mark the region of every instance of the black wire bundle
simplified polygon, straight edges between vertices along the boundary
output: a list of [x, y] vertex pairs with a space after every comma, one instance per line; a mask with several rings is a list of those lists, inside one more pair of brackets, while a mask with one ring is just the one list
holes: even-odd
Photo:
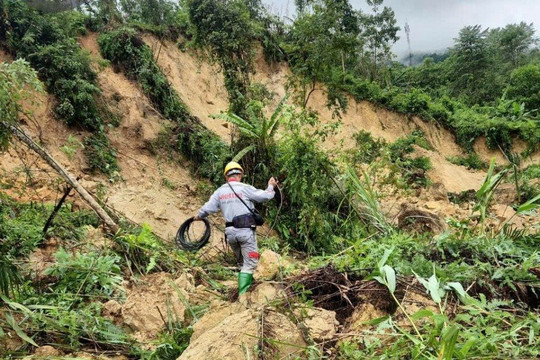
[[205, 225], [205, 232], [203, 236], [199, 239], [195, 241], [192, 240], [189, 234], [190, 225], [195, 221], [193, 216], [184, 222], [180, 227], [176, 235], [175, 241], [177, 245], [181, 247], [187, 251], [196, 251], [200, 249], [208, 243], [210, 237], [211, 231], [210, 223], [206, 218], [201, 220]]

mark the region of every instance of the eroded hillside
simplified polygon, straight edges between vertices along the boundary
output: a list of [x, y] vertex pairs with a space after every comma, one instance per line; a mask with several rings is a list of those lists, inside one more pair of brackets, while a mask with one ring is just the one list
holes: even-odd
[[[369, 132], [375, 137], [391, 142], [404, 137], [416, 130], [422, 130], [433, 149], [420, 151], [418, 155], [430, 157], [433, 167], [428, 173], [434, 182], [441, 182], [451, 193], [479, 189], [486, 173], [479, 171], [474, 171], [451, 163], [447, 158], [464, 154], [464, 150], [455, 142], [455, 136], [438, 124], [425, 122], [416, 116], [409, 117], [384, 109], [365, 101], [357, 102], [350, 96], [347, 110], [336, 117], [333, 110], [327, 107], [327, 98], [323, 85], [319, 90], [314, 91], [309, 98], [308, 107], [318, 113], [323, 124], [339, 121], [340, 125], [335, 134], [328, 137], [324, 144], [326, 150], [354, 148], [355, 144], [352, 135], [361, 130]], [[225, 141], [230, 141], [230, 125], [221, 120], [210, 117], [228, 109], [227, 93], [223, 81], [223, 75], [218, 67], [209, 65], [207, 57], [201, 54], [197, 55], [193, 50], [179, 48], [175, 43], [165, 40], [161, 41], [147, 34], [143, 39], [156, 52], [156, 60], [169, 80], [193, 113], [200, 118], [207, 127], [218, 134]], [[288, 78], [292, 75], [285, 63], [267, 64], [260, 50], [255, 60], [255, 72], [252, 77], [252, 81], [264, 84], [268, 90], [274, 94], [273, 106], [286, 94]], [[507, 160], [501, 152], [487, 149], [483, 139], [479, 139], [474, 146], [482, 161], [489, 161], [494, 157], [499, 164], [506, 164]], [[537, 161], [538, 153], [524, 162], [523, 166]], [[525, 145], [518, 142], [517, 149], [524, 149]]]
[[[420, 280], [410, 276], [401, 278], [396, 295], [400, 308], [392, 301], [387, 288], [358, 269], [361, 275], [344, 275], [331, 266], [309, 272], [306, 260], [269, 250], [280, 250], [269, 228], [263, 228], [260, 234], [262, 251], [256, 284], [244, 305], [234, 301], [234, 266], [223, 243], [221, 219], [216, 218], [212, 231], [212, 240], [202, 253], [181, 259], [181, 264], [172, 270], [165, 267], [140, 274], [124, 272], [113, 293], [100, 299], [103, 317], [128, 333], [143, 348], [155, 351], [160, 337], [172, 333], [177, 324], [193, 326], [188, 345], [179, 359], [251, 359], [264, 354], [284, 359], [307, 358], [329, 350], [333, 344], [345, 344], [360, 332], [380, 332], [378, 336], [387, 341], [394, 336], [374, 324], [391, 315], [399, 328], [413, 330], [408, 318], [422, 308], [438, 314], [440, 307], [426, 292]], [[36, 104], [24, 106], [33, 112], [21, 121], [22, 127], [106, 205], [136, 224], [148, 223], [155, 234], [171, 243], [179, 224], [194, 215], [213, 186], [195, 176], [189, 167], [189, 161], [158, 146], [160, 135], [171, 123], [156, 110], [138, 84], [112, 66], [99, 67], [102, 60], [97, 43], [97, 33], [78, 38], [81, 46], [91, 54], [103, 97], [120, 116], [119, 127], [109, 127], [107, 134], [117, 152], [120, 171], [110, 176], [89, 174], [82, 152], [83, 132], [66, 126], [54, 116], [52, 105], [55, 100], [51, 95], [35, 95]], [[380, 187], [382, 208], [390, 223], [412, 233], [427, 231], [427, 243], [418, 245], [413, 237], [404, 237], [402, 250], [422, 245], [426, 250], [435, 242], [448, 236], [446, 220], [467, 221], [476, 203], [470, 197], [461, 202], [450, 202], [448, 194], [481, 188], [486, 171], [474, 171], [448, 162], [447, 157], [464, 154], [449, 131], [435, 124], [397, 114], [366, 102], [357, 102], [350, 98], [348, 110], [340, 115], [337, 133], [327, 138], [322, 147], [329, 153], [355, 148], [353, 134], [363, 130], [388, 142], [393, 142], [421, 129], [430, 148], [415, 147], [415, 156], [428, 156], [433, 166], [428, 175], [433, 185], [406, 192], [387, 184]], [[158, 64], [193, 115], [225, 142], [230, 141], [231, 126], [210, 116], [227, 110], [229, 105], [221, 71], [190, 50], [180, 50], [176, 44], [147, 35], [143, 39], [151, 48]], [[1, 159], [3, 192], [21, 201], [52, 203], [60, 196], [58, 176], [40, 159], [21, 145], [15, 144]], [[515, 191], [505, 183], [495, 196], [494, 216], [486, 222], [486, 228], [498, 229], [507, 223], [513, 223], [520, 231], [538, 225], [534, 216], [514, 216]], [[285, 64], [267, 64], [259, 53], [253, 80], [262, 83], [275, 94], [275, 104], [285, 93], [289, 70]], [[30, 255], [33, 280], [47, 282], [47, 268], [57, 260], [53, 256], [64, 244], [62, 239], [50, 238]], [[326, 106], [326, 94], [321, 90], [312, 93], [308, 106], [318, 113], [323, 124], [338, 121]], [[115, 246], [99, 229], [87, 228], [87, 241], [92, 251], [106, 253]], [[87, 353], [74, 353], [67, 349], [42, 346], [36, 349], [36, 356], [94, 357], [89, 346], [84, 347]], [[507, 295], [511, 301], [521, 301], [535, 307], [530, 283], [521, 283]], [[501, 155], [488, 151], [480, 141], [476, 147], [483, 160], [496, 156], [502, 161]], [[12, 350], [24, 346], [24, 340], [11, 333], [10, 344], [4, 346]], [[488, 280], [487, 285], [473, 283], [469, 289], [474, 296], [492, 285]], [[458, 300], [446, 290], [447, 298], [457, 312]], [[77, 196], [71, 196], [76, 209], [87, 207]], [[449, 249], [447, 253], [427, 252], [421, 256], [454, 256]], [[123, 355], [115, 358], [126, 359], [130, 352], [119, 346]], [[294, 303], [293, 298], [302, 298], [311, 305]], [[0, 53], [0, 59], [10, 61], [7, 55]], [[179, 256], [171, 250], [167, 248], [174, 260]], [[345, 250], [333, 258], [338, 260]]]

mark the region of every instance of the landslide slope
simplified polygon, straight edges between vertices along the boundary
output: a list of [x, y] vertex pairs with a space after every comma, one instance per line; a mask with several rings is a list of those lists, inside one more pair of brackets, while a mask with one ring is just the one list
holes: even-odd
[[[159, 236], [170, 240], [181, 222], [194, 214], [204, 201], [199, 190], [199, 180], [192, 175], [187, 166], [173, 164], [152, 145], [167, 122], [152, 106], [137, 85], [110, 67], [99, 68], [99, 82], [104, 98], [122, 114], [120, 125], [107, 131], [112, 144], [117, 150], [121, 172], [110, 178], [87, 173], [81, 143], [85, 133], [67, 127], [55, 118], [52, 111], [54, 100], [51, 96], [36, 93], [35, 102], [25, 107], [33, 112], [22, 120], [24, 129], [70, 171], [81, 178], [81, 182], [110, 206], [136, 223], [148, 223]], [[127, 294], [125, 304], [107, 303], [105, 310], [122, 324], [133, 329], [137, 340], [149, 346], [164, 325], [159, 312], [165, 312], [170, 300], [178, 313], [186, 312], [185, 298], [195, 305], [205, 306], [211, 300], [207, 314], [197, 322], [191, 344], [180, 359], [201, 359], [255, 357], [253, 349], [263, 344], [256, 343], [257, 337], [266, 335], [278, 340], [273, 351], [292, 358], [306, 346], [301, 333], [305, 330], [283, 315], [268, 309], [270, 300], [286, 301], [284, 289], [270, 283], [258, 284], [251, 295], [252, 306], [248, 307], [223, 302], [219, 296], [211, 296], [207, 288], [194, 281], [192, 274], [177, 276], [160, 273], [143, 277], [127, 285]], [[341, 126], [337, 134], [328, 138], [324, 146], [329, 152], [336, 148], [355, 146], [350, 135], [362, 129], [388, 141], [393, 141], [418, 129], [424, 132], [434, 150], [418, 150], [422, 155], [431, 157], [434, 168], [430, 174], [433, 181], [442, 183], [448, 191], [456, 192], [479, 188], [485, 174], [452, 164], [445, 159], [462, 153], [450, 132], [415, 117], [409, 118], [377, 107], [367, 102], [359, 102], [349, 99], [349, 109], [341, 115]], [[204, 124], [226, 141], [230, 140], [230, 129], [209, 116], [229, 108], [221, 71], [190, 51], [181, 51], [173, 42], [161, 42], [148, 34], [144, 40], [153, 48], [157, 61], [193, 114], [199, 117]], [[54, 202], [59, 196], [57, 177], [39, 157], [17, 145], [0, 157], [3, 183], [11, 183], [8, 193], [23, 201]], [[253, 80], [264, 84], [277, 95], [276, 101], [285, 94], [289, 70], [285, 64], [266, 64], [259, 53]], [[316, 308], [302, 311], [305, 322], [312, 337], [320, 342], [331, 341], [338, 324], [335, 313]], [[355, 330], [363, 326], [366, 321], [386, 315], [384, 310], [358, 308], [342, 326]], [[309, 103], [310, 108], [319, 113], [324, 124], [335, 120], [326, 105], [324, 90], [314, 91]], [[97, 60], [101, 60], [95, 34], [89, 34], [78, 41]], [[221, 232], [214, 227], [212, 243], [216, 249], [220, 248]], [[479, 144], [478, 148], [484, 159], [493, 156]], [[282, 266], [276, 254], [273, 278]], [[433, 305], [429, 299], [423, 297], [417, 302]], [[85, 206], [76, 196], [71, 198], [79, 206]], [[11, 61], [6, 54], [0, 53], [0, 60]], [[425, 196], [420, 200], [433, 203], [432, 198]], [[171, 283], [182, 289], [181, 297]], [[261, 262], [271, 256], [263, 254]], [[235, 288], [233, 283], [224, 284]]]
[[[121, 73], [115, 73], [111, 67], [100, 68], [96, 66], [99, 84], [106, 100], [121, 116], [120, 125], [107, 131], [112, 145], [117, 149], [118, 161], [121, 171], [109, 178], [87, 172], [83, 150], [83, 139], [85, 132], [67, 126], [55, 117], [53, 111], [54, 97], [46, 94], [36, 94], [33, 103], [25, 104], [25, 110], [29, 114], [22, 119], [22, 127], [58, 161], [73, 174], [80, 178], [80, 182], [95, 196], [99, 197], [112, 209], [138, 224], [148, 223], [155, 233], [165, 239], [171, 239], [182, 222], [193, 215], [204, 202], [195, 192], [200, 181], [194, 177], [187, 166], [182, 166], [167, 160], [166, 154], [162, 155], [154, 153], [152, 144], [168, 122], [152, 106], [136, 83], [128, 79]], [[57, 174], [40, 158], [15, 141], [10, 150], [0, 156], [0, 169], [3, 184], [10, 184], [5, 192], [22, 201], [55, 202], [61, 195]], [[97, 34], [92, 33], [79, 39], [81, 46], [90, 53], [94, 60], [101, 60], [97, 43]], [[213, 231], [211, 242], [221, 246], [220, 231]], [[75, 202], [77, 206], [85, 206], [78, 196], [72, 195], [69, 200]], [[12, 61], [7, 54], [0, 52], [0, 60]]]
[[[349, 96], [349, 107], [336, 118], [332, 109], [328, 108], [324, 87], [320, 87], [311, 94], [307, 107], [318, 113], [323, 124], [339, 121], [340, 125], [337, 132], [327, 138], [323, 146], [328, 150], [353, 148], [356, 144], [351, 136], [361, 130], [368, 131], [375, 137], [391, 142], [404, 137], [416, 130], [421, 130], [425, 135], [433, 150], [421, 150], [419, 155], [430, 157], [433, 169], [428, 173], [433, 182], [441, 182], [449, 192], [459, 192], [473, 189], [477, 190], [481, 185], [485, 176], [484, 172], [471, 170], [451, 163], [446, 158], [465, 154], [456, 143], [453, 134], [434, 123], [426, 122], [416, 116], [410, 117], [384, 109], [366, 101], [358, 102]], [[151, 35], [145, 35], [144, 40], [154, 51], [158, 64], [194, 115], [198, 116], [207, 127], [218, 134], [224, 141], [230, 141], [230, 128], [221, 120], [213, 119], [209, 116], [228, 109], [228, 100], [221, 70], [218, 66], [211, 65], [205, 57], [191, 50], [181, 49], [174, 42], [167, 40], [160, 40]], [[252, 81], [264, 84], [274, 95], [274, 105], [286, 94], [290, 71], [286, 63], [268, 64], [259, 50], [255, 58], [255, 72], [252, 76]], [[505, 159], [501, 152], [488, 150], [483, 139], [479, 139], [475, 147], [482, 160], [488, 161], [494, 156], [498, 163], [506, 163]], [[524, 144], [518, 144], [519, 149]]]

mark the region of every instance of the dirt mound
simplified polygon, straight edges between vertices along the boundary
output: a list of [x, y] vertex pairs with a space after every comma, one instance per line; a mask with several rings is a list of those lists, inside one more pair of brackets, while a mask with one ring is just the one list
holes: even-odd
[[38, 282], [46, 279], [45, 270], [49, 267], [55, 262], [54, 255], [59, 247], [59, 243], [55, 238], [51, 238], [46, 240], [43, 244], [28, 257], [28, 262], [25, 271], [27, 271], [29, 276], [33, 281]]
[[189, 297], [189, 293], [194, 289], [191, 277], [185, 274], [175, 280], [171, 274], [165, 273], [156, 273], [141, 278], [140, 283], [128, 291], [125, 303], [122, 305], [121, 314], [123, 324], [127, 326], [134, 331], [133, 337], [142, 342], [157, 338], [159, 332], [164, 329], [168, 320], [172, 320], [176, 322], [184, 322], [184, 314]]
[[0, 62], [7, 62], [12, 60], [12, 58], [4, 51], [0, 49]]
[[453, 164], [446, 159], [447, 153], [441, 153], [437, 151], [429, 150], [417, 147], [415, 153], [418, 156], [426, 156], [431, 160], [432, 169], [428, 171], [428, 175], [431, 181], [441, 183], [445, 186], [448, 191], [453, 192], [460, 192], [472, 189], [477, 191], [481, 186], [485, 177], [485, 172], [469, 170], [465, 167]]
[[229, 105], [227, 92], [224, 85], [223, 75], [219, 68], [199, 58], [191, 51], [180, 50], [176, 44], [170, 41], [161, 41], [151, 35], [144, 35], [143, 39], [147, 45], [151, 47], [159, 65], [192, 114], [198, 117], [206, 127], [216, 133], [226, 142], [230, 142], [230, 129], [223, 126], [223, 121], [212, 119], [209, 115], [218, 114], [223, 111], [227, 111]]
[[214, 300], [210, 305], [208, 310], [205, 315], [196, 322], [193, 327], [193, 333], [191, 338], [191, 342], [193, 342], [206, 333], [215, 327], [225, 319], [230, 316], [241, 312], [245, 310], [245, 307], [238, 303], [233, 303], [227, 302], [220, 300]]
[[268, 279], [266, 280], [274, 279], [279, 273], [282, 269], [290, 265], [290, 262], [284, 259], [277, 253], [268, 249], [266, 249], [261, 253], [258, 265], [256, 270], [254, 274], [254, 277], [259, 280], [262, 279]]
[[387, 312], [377, 308], [371, 303], [362, 303], [357, 306], [351, 316], [348, 320], [347, 324], [347, 328], [349, 332], [356, 332], [364, 330], [369, 328], [370, 326], [368, 322], [375, 319], [381, 318], [388, 315]]
[[[178, 360], [196, 360], [200, 359], [215, 360], [229, 360], [252, 359], [258, 358], [254, 350], [258, 347], [269, 358], [289, 359], [302, 358], [302, 353], [307, 345], [303, 339], [299, 330], [285, 315], [269, 310], [246, 309], [239, 312], [234, 309], [227, 310], [226, 305], [223, 310], [216, 312], [216, 319], [213, 319], [214, 313], [209, 313], [199, 321], [214, 325], [199, 335], [192, 339], [191, 343]], [[230, 307], [238, 306], [234, 304]]]
[[312, 340], [316, 343], [321, 343], [332, 340], [336, 334], [338, 329], [339, 323], [336, 318], [336, 312], [327, 310], [320, 308], [305, 308], [303, 309], [296, 309], [297, 317], [305, 327], [311, 340]]

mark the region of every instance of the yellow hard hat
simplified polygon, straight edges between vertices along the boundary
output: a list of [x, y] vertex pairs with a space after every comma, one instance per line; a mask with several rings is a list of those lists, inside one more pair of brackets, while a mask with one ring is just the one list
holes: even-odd
[[243, 175], [243, 171], [244, 173], [242, 166], [236, 162], [229, 162], [226, 166], [224, 170], [224, 176], [227, 177], [227, 174], [232, 170], [240, 170]]

